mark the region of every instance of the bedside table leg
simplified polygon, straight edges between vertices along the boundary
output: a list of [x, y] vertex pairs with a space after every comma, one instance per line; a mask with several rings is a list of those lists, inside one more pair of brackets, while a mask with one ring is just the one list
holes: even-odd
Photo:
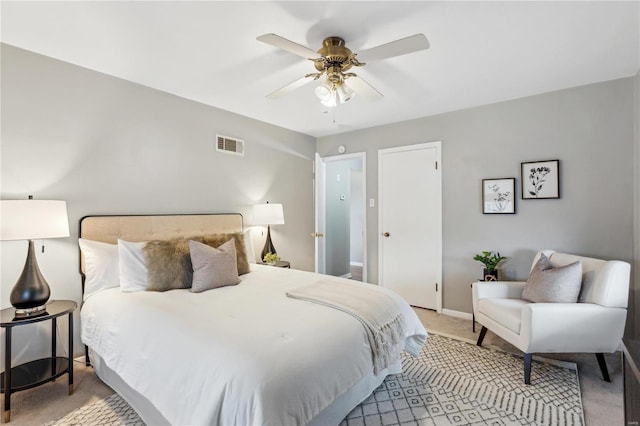
[[69, 395], [73, 395], [73, 314], [74, 313], [70, 312], [68, 318], [68, 342], [69, 346], [68, 351], [68, 355], [69, 357], [68, 361], [69, 391]]
[[56, 351], [57, 341], [57, 318], [52, 318], [52, 327], [51, 350], [51, 375], [54, 376], [57, 370], [56, 365], [56, 355], [57, 349]]
[[6, 423], [10, 422], [10, 409], [11, 387], [11, 351], [12, 353], [11, 345], [12, 337], [11, 339], [12, 332], [12, 328], [7, 326], [5, 333], [5, 363], [4, 386], [4, 422]]

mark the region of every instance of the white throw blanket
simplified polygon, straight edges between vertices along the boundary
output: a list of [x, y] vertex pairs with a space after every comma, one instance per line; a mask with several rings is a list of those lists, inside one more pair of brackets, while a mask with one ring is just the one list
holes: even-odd
[[330, 307], [346, 313], [359, 320], [365, 329], [371, 349], [375, 375], [398, 360], [404, 344], [404, 319], [398, 306], [394, 299], [381, 292], [375, 291], [368, 291], [359, 286], [325, 280], [321, 280], [311, 285], [290, 290], [286, 293], [288, 297], [307, 301]]

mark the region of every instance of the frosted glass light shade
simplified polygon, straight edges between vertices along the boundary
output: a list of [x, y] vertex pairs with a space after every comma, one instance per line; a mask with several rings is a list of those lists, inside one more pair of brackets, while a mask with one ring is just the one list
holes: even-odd
[[332, 84], [328, 81], [326, 81], [320, 85], [316, 87], [315, 92], [316, 96], [322, 101], [328, 101], [333, 95], [333, 88]]
[[284, 224], [284, 217], [282, 204], [273, 204], [268, 203], [264, 204], [253, 205], [253, 225], [277, 225]]
[[343, 83], [336, 88], [336, 91], [338, 95], [340, 102], [341, 103], [345, 103], [352, 99], [355, 95], [355, 92], [345, 84]]
[[337, 104], [336, 99], [335, 92], [332, 92], [332, 96], [325, 100], [320, 100], [321, 104], [329, 108], [332, 108], [336, 106]]
[[26, 240], [69, 237], [69, 229], [66, 202], [53, 200], [0, 200], [0, 240]]

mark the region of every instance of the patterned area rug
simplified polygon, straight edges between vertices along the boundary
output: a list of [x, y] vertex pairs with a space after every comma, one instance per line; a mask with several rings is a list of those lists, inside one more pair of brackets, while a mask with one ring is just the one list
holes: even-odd
[[[423, 425], [584, 425], [578, 378], [575, 369], [565, 368], [534, 360], [531, 375], [531, 385], [524, 385], [522, 375], [523, 366], [521, 357], [500, 351], [478, 347], [469, 343], [431, 333], [418, 359], [403, 353], [403, 374], [388, 376], [381, 386], [366, 400], [352, 411], [342, 422], [340, 426]], [[58, 421], [48, 423], [44, 426], [99, 425], [145, 425], [133, 409], [116, 394], [98, 402], [79, 408]]]

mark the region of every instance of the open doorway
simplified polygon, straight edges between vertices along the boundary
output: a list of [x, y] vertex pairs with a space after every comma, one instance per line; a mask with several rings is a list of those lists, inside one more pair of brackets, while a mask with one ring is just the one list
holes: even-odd
[[366, 192], [365, 188], [366, 176], [366, 153], [358, 153], [346, 155], [327, 157], [316, 156], [316, 231], [313, 236], [324, 241], [316, 244], [316, 272], [348, 278], [360, 281], [366, 281]]

